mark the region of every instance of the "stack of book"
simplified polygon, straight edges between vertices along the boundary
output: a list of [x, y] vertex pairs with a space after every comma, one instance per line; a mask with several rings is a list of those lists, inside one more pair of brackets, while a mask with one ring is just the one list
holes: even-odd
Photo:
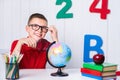
[[88, 77], [94, 78], [98, 80], [105, 80], [112, 79], [116, 79], [116, 78], [117, 64], [108, 63], [104, 63], [100, 65], [96, 64], [93, 62], [84, 62], [83, 64], [83, 68], [80, 69], [82, 75]]

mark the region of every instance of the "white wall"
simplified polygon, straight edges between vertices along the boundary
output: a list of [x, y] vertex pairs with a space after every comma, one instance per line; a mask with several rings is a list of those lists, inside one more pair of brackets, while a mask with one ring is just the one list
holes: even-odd
[[[120, 45], [119, 39], [120, 41], [120, 35], [119, 37], [120, 32], [119, 30], [120, 25], [119, 20], [120, 22], [120, 9], [119, 11], [120, 4], [119, 6], [120, 1], [118, 0], [107, 0], [109, 1], [109, 5], [108, 7], [111, 11], [111, 13], [107, 15], [107, 19], [105, 20], [104, 20], [100, 18], [100, 14], [95, 13], [91, 13], [89, 12], [89, 8], [93, 0], [72, 0], [72, 6], [70, 10], [67, 12], [73, 13], [73, 18], [65, 19], [58, 19], [57, 20], [56, 15], [61, 8], [63, 8], [65, 4], [64, 3], [61, 5], [60, 6], [55, 4], [56, 2], [56, 0], [0, 0], [0, 49], [8, 49], [9, 51], [12, 42], [13, 40], [18, 39], [22, 37], [26, 37], [27, 35], [27, 33], [25, 31], [25, 26], [27, 22], [29, 16], [33, 13], [38, 12], [43, 14], [48, 18], [49, 24], [50, 25], [54, 25], [57, 27], [59, 34], [59, 40], [62, 42], [64, 42], [69, 45], [72, 51], [72, 58], [67, 66], [69, 68], [79, 68], [82, 66], [83, 60], [84, 40], [84, 36], [87, 34], [91, 34], [100, 36], [103, 40], [103, 44], [102, 48], [104, 51], [106, 59], [107, 62], [111, 62], [119, 64], [120, 59], [119, 57], [120, 49], [119, 45]], [[46, 38], [51, 41], [49, 34], [49, 32]], [[100, 7], [100, 5], [97, 6]]]

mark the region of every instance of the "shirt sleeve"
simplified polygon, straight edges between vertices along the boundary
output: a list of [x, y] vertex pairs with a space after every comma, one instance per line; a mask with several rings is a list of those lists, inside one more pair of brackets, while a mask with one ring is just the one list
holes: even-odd
[[16, 41], [13, 41], [11, 46], [10, 53], [11, 55], [13, 51], [18, 41], [19, 40], [14, 40]]

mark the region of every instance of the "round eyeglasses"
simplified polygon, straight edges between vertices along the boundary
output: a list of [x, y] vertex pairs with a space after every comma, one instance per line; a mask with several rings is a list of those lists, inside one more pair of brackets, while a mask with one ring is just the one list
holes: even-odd
[[41, 26], [37, 24], [29, 24], [28, 26], [32, 27], [33, 30], [38, 31], [40, 29], [42, 30], [40, 31], [47, 33], [48, 31], [48, 27], [46, 26]]

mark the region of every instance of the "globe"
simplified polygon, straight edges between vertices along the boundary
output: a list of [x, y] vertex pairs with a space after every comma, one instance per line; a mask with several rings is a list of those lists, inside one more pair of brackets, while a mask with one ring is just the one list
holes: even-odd
[[47, 51], [47, 58], [50, 65], [56, 68], [58, 68], [58, 71], [55, 73], [50, 74], [53, 76], [67, 76], [68, 74], [67, 73], [63, 73], [61, 70], [61, 68], [65, 67], [70, 60], [71, 58], [71, 49], [67, 46], [69, 45], [67, 45], [63, 42], [56, 42], [58, 43], [54, 42], [49, 46], [49, 47]]

